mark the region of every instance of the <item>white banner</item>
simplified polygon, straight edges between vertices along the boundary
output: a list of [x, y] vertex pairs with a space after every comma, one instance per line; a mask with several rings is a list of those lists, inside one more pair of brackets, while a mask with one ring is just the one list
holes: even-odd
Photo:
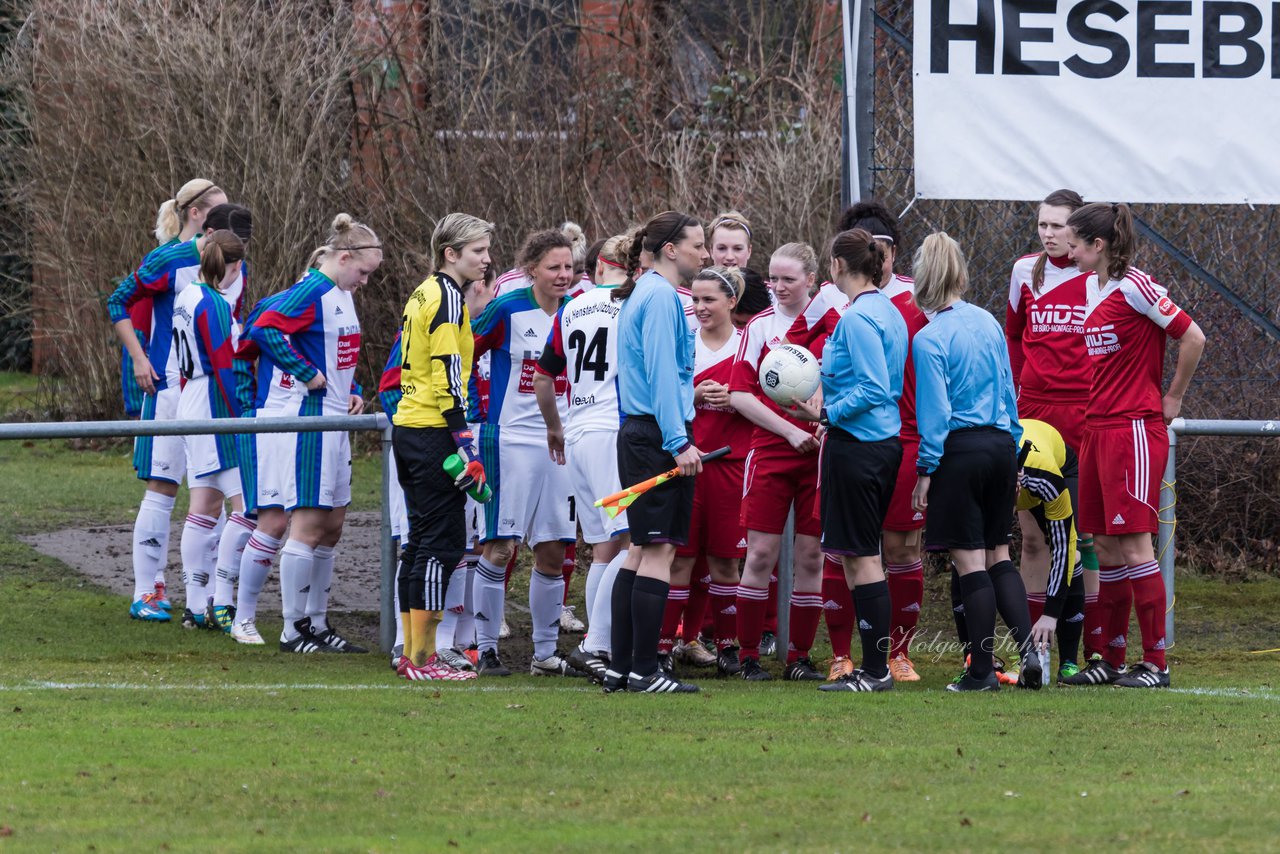
[[1061, 186], [1076, 189], [1088, 200], [1173, 203], [1280, 204], [1280, 2], [1253, 0], [915, 0], [914, 109], [916, 192], [922, 198], [1037, 200]]

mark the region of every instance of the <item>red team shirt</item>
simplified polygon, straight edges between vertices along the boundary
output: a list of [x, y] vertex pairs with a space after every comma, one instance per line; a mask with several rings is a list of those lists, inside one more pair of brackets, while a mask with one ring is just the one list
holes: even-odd
[[1019, 390], [1019, 398], [1059, 403], [1066, 399], [1083, 402], [1089, 395], [1093, 371], [1091, 362], [1084, 357], [1082, 338], [1086, 311], [1085, 275], [1068, 259], [1047, 258], [1044, 271], [1044, 280], [1038, 295], [1032, 290], [1032, 272], [1039, 255], [1031, 254], [1021, 258], [1014, 264], [1011, 276], [1005, 328], [1014, 381]]
[[[816, 432], [816, 424], [797, 419], [791, 416], [764, 394], [758, 379], [758, 368], [761, 362], [770, 351], [788, 340], [787, 336], [796, 319], [779, 313], [773, 307], [762, 311], [750, 320], [742, 333], [742, 339], [731, 371], [729, 387], [731, 392], [750, 392], [773, 412], [808, 433]], [[791, 451], [790, 443], [783, 437], [767, 429], [753, 426], [751, 448], [778, 447]]]
[[[705, 453], [726, 445], [732, 448], [726, 460], [743, 460], [751, 443], [754, 425], [731, 407], [719, 408], [704, 402], [695, 405], [696, 416], [693, 422], [693, 443]], [[742, 340], [742, 332], [735, 330], [720, 350], [712, 351], [705, 344], [700, 333], [695, 335], [695, 387], [708, 380], [731, 387], [735, 358]]]

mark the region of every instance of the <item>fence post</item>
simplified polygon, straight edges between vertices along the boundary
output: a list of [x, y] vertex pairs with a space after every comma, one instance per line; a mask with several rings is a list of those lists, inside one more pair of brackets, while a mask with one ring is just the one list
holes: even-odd
[[391, 490], [396, 487], [391, 481], [392, 443], [392, 426], [389, 421], [381, 433], [382, 468], [380, 543], [381, 548], [380, 575], [380, 596], [379, 641], [382, 650], [389, 654], [394, 644], [398, 616], [395, 612], [394, 589], [396, 574], [396, 556], [391, 534]]
[[777, 568], [777, 611], [776, 655], [779, 661], [785, 663], [788, 654], [790, 629], [789, 620], [789, 613], [793, 584], [795, 514], [793, 507], [789, 512], [782, 535]]
[[1167, 430], [1169, 441], [1169, 453], [1161, 485], [1158, 519], [1157, 556], [1166, 590], [1167, 603], [1165, 637], [1166, 646], [1172, 646], [1174, 642], [1175, 564], [1176, 517], [1176, 457], [1178, 433], [1170, 426]]

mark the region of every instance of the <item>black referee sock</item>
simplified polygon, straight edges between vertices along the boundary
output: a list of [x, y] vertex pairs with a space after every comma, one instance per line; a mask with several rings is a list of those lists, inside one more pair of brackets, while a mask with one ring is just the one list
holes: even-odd
[[959, 572], [952, 565], [951, 574], [951, 583], [950, 587], [952, 610], [962, 656], [969, 653], [969, 637], [961, 589]]
[[887, 660], [891, 619], [891, 604], [887, 580], [857, 585], [852, 590], [862, 650], [862, 662], [861, 669], [876, 678], [882, 678], [888, 673]]
[[1033, 653], [1030, 642], [1031, 630], [1030, 610], [1027, 604], [1025, 583], [1010, 559], [994, 564], [988, 571], [994, 590], [997, 609], [1001, 618], [1009, 629], [1011, 637], [1017, 648], [1020, 656], [1024, 658]]
[[1057, 634], [1060, 663], [1078, 663], [1078, 651], [1083, 632], [1085, 596], [1083, 574], [1077, 566], [1075, 575], [1068, 589], [1063, 610], [1058, 622]]
[[610, 669], [624, 677], [632, 670], [633, 648], [632, 592], [636, 577], [636, 571], [624, 569], [619, 570], [614, 583], [611, 599], [611, 621], [610, 634], [611, 650]]
[[986, 572], [973, 572], [959, 577], [959, 586], [962, 597], [970, 647], [969, 675], [976, 679], [984, 679], [992, 673], [993, 665], [992, 653], [994, 644], [996, 601], [991, 578]]
[[635, 577], [631, 599], [633, 630], [633, 661], [630, 670], [645, 678], [658, 670], [658, 646], [669, 593], [669, 584], [656, 578], [646, 577]]

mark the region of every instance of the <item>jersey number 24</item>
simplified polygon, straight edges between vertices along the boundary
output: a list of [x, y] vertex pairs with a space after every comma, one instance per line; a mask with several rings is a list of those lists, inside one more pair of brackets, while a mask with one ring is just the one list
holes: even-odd
[[596, 382], [603, 382], [608, 373], [609, 367], [607, 356], [608, 350], [607, 346], [608, 330], [603, 327], [596, 329], [589, 343], [583, 330], [575, 330], [569, 335], [567, 344], [574, 357], [574, 374], [571, 381], [573, 385], [578, 385], [581, 381], [584, 370], [591, 372]]

